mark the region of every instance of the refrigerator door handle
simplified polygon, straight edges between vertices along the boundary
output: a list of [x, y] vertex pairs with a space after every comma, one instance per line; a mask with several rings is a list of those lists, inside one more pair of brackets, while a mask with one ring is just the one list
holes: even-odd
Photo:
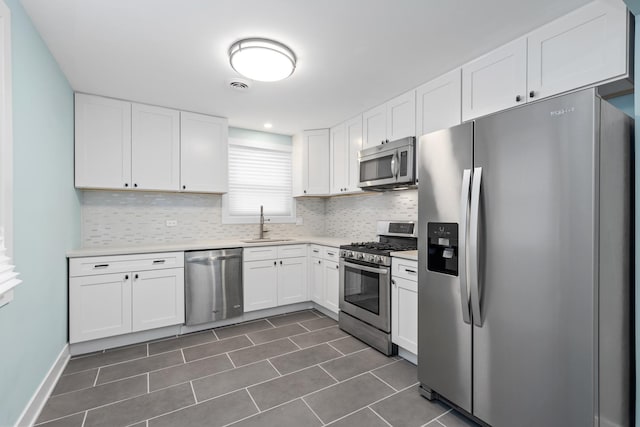
[[479, 285], [479, 255], [478, 251], [479, 235], [479, 212], [482, 171], [481, 167], [474, 168], [471, 192], [471, 200], [469, 230], [469, 277], [471, 297], [471, 304], [473, 316], [473, 321], [476, 326], [482, 327], [483, 322], [481, 314]]
[[467, 229], [469, 210], [469, 204], [471, 177], [471, 169], [464, 169], [463, 174], [460, 197], [460, 222], [459, 247], [460, 281], [460, 295], [463, 320], [466, 324], [471, 324], [471, 319], [469, 299], [469, 293], [467, 269]]

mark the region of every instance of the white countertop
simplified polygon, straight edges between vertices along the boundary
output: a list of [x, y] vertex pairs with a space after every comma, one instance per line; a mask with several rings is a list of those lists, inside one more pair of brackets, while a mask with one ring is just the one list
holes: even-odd
[[411, 251], [403, 251], [391, 252], [390, 256], [394, 257], [417, 261], [418, 259], [418, 252], [417, 250], [413, 250]]
[[351, 243], [352, 239], [339, 238], [333, 237], [310, 237], [298, 237], [282, 241], [268, 241], [257, 243], [246, 243], [237, 239], [219, 240], [179, 243], [166, 243], [154, 245], [148, 245], [136, 246], [84, 248], [68, 251], [66, 255], [69, 258], [134, 254], [158, 252], [166, 252], [200, 250], [229, 248], [246, 247], [287, 245], [296, 244], [316, 244], [326, 246], [337, 247]]

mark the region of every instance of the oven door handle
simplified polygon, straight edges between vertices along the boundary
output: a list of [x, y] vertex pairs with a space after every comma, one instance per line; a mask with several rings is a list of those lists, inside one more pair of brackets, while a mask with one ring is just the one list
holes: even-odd
[[344, 265], [350, 267], [354, 268], [373, 273], [375, 273], [383, 275], [388, 275], [389, 273], [388, 268], [376, 268], [354, 263], [343, 261]]

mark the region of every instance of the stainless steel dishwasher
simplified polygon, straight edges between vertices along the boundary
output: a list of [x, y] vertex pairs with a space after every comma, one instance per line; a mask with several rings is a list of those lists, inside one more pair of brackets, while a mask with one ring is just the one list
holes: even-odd
[[199, 251], [185, 251], [185, 289], [186, 325], [192, 325], [210, 322], [242, 315], [243, 311], [242, 252], [241, 248]]

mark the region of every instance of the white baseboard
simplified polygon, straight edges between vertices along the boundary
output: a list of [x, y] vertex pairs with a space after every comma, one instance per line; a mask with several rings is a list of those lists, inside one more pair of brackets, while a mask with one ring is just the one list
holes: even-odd
[[70, 358], [69, 345], [66, 343], [62, 350], [35, 392], [16, 423], [15, 427], [31, 427], [35, 423], [41, 412], [45, 404], [52, 392], [58, 380], [65, 368]]
[[398, 356], [399, 356], [406, 360], [415, 365], [417, 365], [417, 355], [401, 347], [398, 347]]

